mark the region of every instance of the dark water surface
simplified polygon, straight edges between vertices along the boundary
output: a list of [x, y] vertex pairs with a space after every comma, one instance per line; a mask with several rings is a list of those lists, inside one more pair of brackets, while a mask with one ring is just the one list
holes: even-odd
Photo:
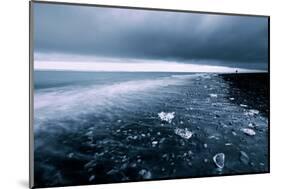
[[[190, 177], [231, 174], [268, 172], [268, 117], [261, 110], [247, 103], [244, 96], [239, 93], [233, 93], [234, 86], [226, 79], [216, 74], [145, 73], [124, 73], [66, 72], [36, 71], [35, 76], [34, 108], [35, 162], [35, 186], [40, 187], [133, 181], [156, 179]], [[212, 158], [219, 153], [225, 154], [224, 168], [218, 168]], [[260, 96], [260, 104], [265, 103]], [[246, 129], [252, 132], [247, 134]], [[265, 88], [264, 83], [260, 87]]]

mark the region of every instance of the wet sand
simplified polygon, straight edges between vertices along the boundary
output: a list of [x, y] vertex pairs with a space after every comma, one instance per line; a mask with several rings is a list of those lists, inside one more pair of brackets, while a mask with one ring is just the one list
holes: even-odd
[[[124, 107], [119, 104], [106, 110], [106, 114], [94, 114], [84, 115], [80, 121], [70, 119], [49, 121], [44, 124], [48, 129], [35, 132], [35, 187], [110, 183], [161, 179], [182, 178], [209, 176], [269, 172], [268, 155], [268, 93], [267, 84], [268, 76], [264, 74], [226, 74], [222, 75], [210, 74], [203, 74], [193, 78], [185, 85], [170, 85], [153, 92], [146, 93], [141, 92], [128, 98], [126, 102], [133, 101]], [[224, 162], [219, 162], [220, 167], [214, 161], [214, 157], [218, 154], [224, 154]], [[68, 127], [60, 127], [64, 124]]]
[[267, 73], [241, 73], [237, 74], [221, 74], [220, 76], [230, 85], [229, 96], [234, 96], [238, 97], [237, 100], [233, 101], [235, 103], [239, 105], [242, 104], [246, 104], [251, 108], [259, 110], [263, 115], [264, 116], [269, 117], [269, 74]]

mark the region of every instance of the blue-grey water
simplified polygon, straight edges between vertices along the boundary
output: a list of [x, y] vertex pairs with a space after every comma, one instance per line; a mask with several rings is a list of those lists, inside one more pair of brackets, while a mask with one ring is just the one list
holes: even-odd
[[[268, 118], [246, 104], [240, 104], [234, 103], [240, 96], [230, 96], [231, 86], [216, 74], [175, 73], [78, 72], [64, 71], [34, 71], [34, 124], [35, 146], [34, 152], [35, 158], [35, 186], [55, 186], [118, 182], [157, 179], [190, 177], [231, 174], [268, 172], [268, 127]], [[223, 168], [218, 168], [213, 159], [217, 153], [223, 153], [225, 157]]]

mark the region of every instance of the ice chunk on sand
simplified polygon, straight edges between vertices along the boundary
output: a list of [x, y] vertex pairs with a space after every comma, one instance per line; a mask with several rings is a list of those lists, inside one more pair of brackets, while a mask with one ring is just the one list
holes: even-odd
[[232, 97], [228, 99], [232, 101], [236, 99]]
[[177, 128], [174, 130], [175, 134], [176, 134], [182, 137], [182, 138], [189, 139], [192, 137], [193, 133], [186, 128], [184, 129]]
[[255, 124], [251, 123], [250, 124], [249, 122], [248, 127], [250, 127], [254, 128], [255, 126]]
[[241, 131], [250, 136], [252, 136], [256, 135], [256, 132], [252, 129], [246, 128], [240, 129], [243, 130]]
[[239, 105], [242, 107], [248, 107], [248, 105], [242, 104]]
[[139, 175], [141, 175], [143, 179], [150, 179], [152, 175], [150, 171], [143, 169], [139, 171]]
[[246, 115], [255, 116], [253, 115], [258, 115], [259, 113], [259, 111], [258, 110], [250, 109], [249, 111], [244, 113]]
[[87, 136], [92, 136], [93, 135], [93, 131], [90, 131], [85, 134]]
[[89, 178], [89, 182], [93, 182], [95, 179], [95, 175], [93, 175]]
[[209, 96], [213, 98], [217, 98], [218, 95], [216, 94], [209, 94]]
[[158, 143], [158, 141], [152, 141], [152, 146], [155, 147]]
[[70, 153], [66, 156], [68, 156], [68, 158], [72, 158], [74, 155], [74, 153]]
[[250, 159], [247, 154], [246, 152], [242, 151], [240, 151], [240, 161], [247, 165], [248, 164]]
[[167, 112], [169, 113], [161, 112], [159, 113], [158, 114], [158, 115], [162, 121], [167, 121], [165, 122], [171, 123], [175, 116], [175, 112], [169, 112], [171, 113]]
[[216, 166], [221, 169], [224, 167], [225, 158], [225, 154], [223, 153], [220, 153], [216, 154], [213, 158], [213, 160]]
[[219, 137], [212, 135], [207, 138], [212, 139], [219, 140]]
[[259, 111], [254, 109], [250, 109], [249, 112], [253, 114], [259, 114]]

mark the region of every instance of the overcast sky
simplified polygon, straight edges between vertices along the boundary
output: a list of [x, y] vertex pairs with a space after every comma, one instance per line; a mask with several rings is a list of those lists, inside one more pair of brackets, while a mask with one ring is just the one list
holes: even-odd
[[46, 60], [73, 59], [70, 57], [80, 57], [80, 61], [87, 60], [89, 64], [92, 56], [94, 61], [101, 57], [105, 57], [111, 60], [136, 60], [172, 62], [199, 64], [216, 65], [231, 67], [252, 68], [266, 70], [268, 57], [268, 21], [266, 17], [233, 16], [175, 12], [110, 8], [50, 4], [34, 3], [34, 43], [35, 59], [46, 61]]

